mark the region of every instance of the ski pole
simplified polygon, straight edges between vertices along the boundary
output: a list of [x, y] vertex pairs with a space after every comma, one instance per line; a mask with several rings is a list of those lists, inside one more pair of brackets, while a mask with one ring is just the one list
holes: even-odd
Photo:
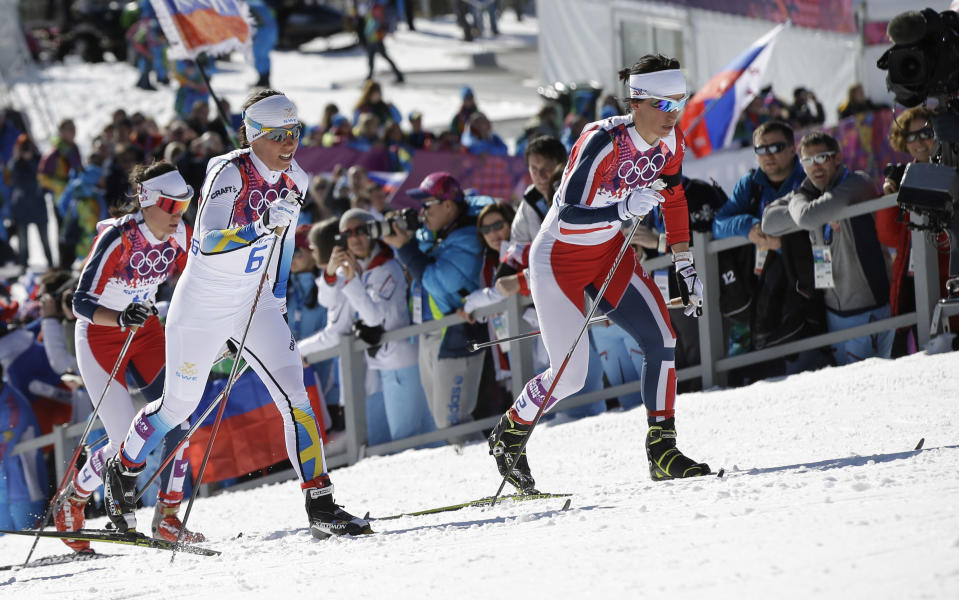
[[515, 463], [524, 451], [534, 429], [548, 404], [557, 383], [565, 370], [579, 342], [589, 326], [594, 314], [602, 299], [622, 259], [630, 245], [630, 241], [640, 225], [641, 219], [635, 219], [629, 234], [625, 238], [622, 246], [605, 280], [591, 305], [584, 322], [575, 340], [556, 373], [548, 390], [534, 417], [529, 430], [513, 456], [513, 461], [507, 460], [507, 472], [503, 477], [498, 489], [493, 497], [490, 505], [494, 506], [509, 478], [513, 472]]
[[[471, 353], [484, 348], [535, 337], [541, 335], [541, 331], [537, 330], [510, 337], [500, 339], [488, 342], [472, 342], [466, 346]], [[684, 306], [681, 298], [672, 298], [666, 302], [668, 309], [680, 308]], [[596, 315], [588, 321], [588, 326], [609, 320], [608, 315]]]
[[[220, 404], [200, 468], [196, 476], [191, 494], [177, 539], [177, 546], [181, 543], [194, 502], [201, 484], [203, 475], [211, 453], [213, 445], [236, 374], [252, 321], [267, 277], [274, 252], [278, 241], [286, 233], [286, 227], [277, 227], [274, 231], [275, 236], [271, 245], [253, 302], [248, 320], [236, 352], [236, 360], [233, 365], [227, 385], [223, 392], [223, 397]], [[171, 558], [171, 565], [176, 555], [176, 548], [174, 548]], [[294, 202], [298, 202], [299, 198], [292, 194]]]
[[[136, 494], [135, 501], [138, 501], [154, 481], [160, 476], [162, 472], [172, 461], [183, 445], [185, 445], [206, 419], [221, 402], [225, 396], [222, 390], [193, 424], [174, 448], [168, 454], [156, 470]], [[236, 380], [249, 368], [249, 364], [245, 363], [236, 376]]]
[[92, 413], [89, 417], [84, 430], [69, 462], [67, 469], [47, 507], [46, 511], [35, 536], [34, 541], [22, 566], [26, 567], [35, 549], [39, 539], [39, 534], [46, 526], [49, 519], [55, 510], [58, 510], [60, 505], [59, 498], [66, 484], [72, 477], [76, 468], [76, 462], [84, 446], [98, 412], [132, 342], [133, 336], [140, 327], [130, 327], [130, 330], [122, 347], [114, 366]]

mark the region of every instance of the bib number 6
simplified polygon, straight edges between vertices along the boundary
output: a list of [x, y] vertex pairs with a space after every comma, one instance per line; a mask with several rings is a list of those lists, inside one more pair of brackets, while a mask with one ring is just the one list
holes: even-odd
[[259, 270], [265, 259], [263, 254], [266, 249], [266, 246], [260, 246], [252, 249], [249, 256], [248, 262], [245, 269], [244, 273], [253, 273]]

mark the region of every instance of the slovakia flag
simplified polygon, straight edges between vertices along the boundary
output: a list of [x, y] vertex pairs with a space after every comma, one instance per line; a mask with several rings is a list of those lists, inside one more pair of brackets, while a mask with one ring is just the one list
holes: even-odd
[[705, 84], [689, 101], [681, 118], [680, 125], [684, 133], [687, 145], [697, 157], [706, 156], [714, 150], [727, 146], [731, 140], [738, 120], [746, 106], [759, 92], [763, 75], [777, 35], [788, 25], [788, 21], [776, 27], [754, 43]]

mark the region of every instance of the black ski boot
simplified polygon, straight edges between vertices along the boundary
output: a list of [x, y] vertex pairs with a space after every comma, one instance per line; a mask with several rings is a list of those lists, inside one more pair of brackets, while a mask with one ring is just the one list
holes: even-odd
[[509, 411], [506, 412], [488, 437], [489, 453], [494, 457], [500, 475], [506, 477], [510, 471], [507, 481], [523, 494], [536, 494], [535, 483], [529, 467], [525, 450], [514, 463], [511, 473], [509, 468], [514, 459], [514, 455], [529, 432], [531, 426], [515, 422], [510, 417]]
[[137, 477], [143, 469], [142, 465], [138, 468], [129, 467], [123, 463], [119, 455], [109, 458], [103, 469], [104, 493], [104, 503], [107, 515], [119, 532], [124, 533], [136, 530], [136, 490]]
[[310, 529], [313, 536], [318, 539], [325, 539], [334, 535], [348, 535], [355, 536], [373, 533], [368, 521], [352, 515], [333, 502], [333, 486], [328, 477], [324, 476], [314, 480], [315, 485], [304, 489], [306, 509], [310, 523]]
[[676, 435], [674, 418], [670, 418], [650, 426], [646, 438], [646, 449], [651, 477], [654, 481], [658, 481], [707, 475], [712, 473], [706, 463], [698, 463], [687, 457], [676, 448]]

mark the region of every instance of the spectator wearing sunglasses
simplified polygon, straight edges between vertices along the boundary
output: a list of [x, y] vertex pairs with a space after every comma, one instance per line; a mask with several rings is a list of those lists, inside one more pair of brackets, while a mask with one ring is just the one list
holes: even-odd
[[[908, 216], [901, 217], [897, 206], [876, 213], [876, 227], [882, 243], [895, 250], [890, 291], [890, 313], [895, 316], [915, 310], [914, 280], [909, 271], [911, 251], [911, 233], [907, 226]], [[895, 121], [889, 135], [890, 144], [894, 150], [910, 154], [914, 162], [929, 162], [936, 146], [932, 126], [932, 110], [919, 106], [904, 111]], [[940, 293], [945, 296], [945, 282], [949, 274], [950, 235], [942, 232], [937, 239], [939, 265]], [[897, 331], [893, 347], [893, 358], [917, 351], [916, 335], [915, 326]], [[887, 166], [882, 192], [889, 194], [898, 192], [906, 165], [899, 164]]]
[[[729, 354], [734, 355], [803, 337], [812, 331], [805, 331], [807, 314], [812, 313], [804, 299], [815, 297], [811, 292], [794, 298], [797, 289], [813, 290], [812, 281], [801, 280], [792, 274], [811, 272], [811, 247], [806, 232], [795, 232], [781, 237], [764, 233], [761, 226], [762, 215], [770, 204], [799, 187], [806, 175], [796, 154], [793, 128], [783, 120], [772, 120], [760, 125], [753, 134], [753, 146], [758, 168], [752, 169], [737, 182], [729, 199], [718, 211], [712, 225], [713, 235], [718, 239], [740, 236], [748, 238], [752, 245], [729, 250], [722, 254], [720, 260], [723, 274], [720, 291], [723, 310], [728, 316], [725, 324], [728, 329]], [[762, 376], [796, 372], [811, 364], [806, 358], [815, 358], [816, 354], [798, 360], [774, 361], [763, 364]], [[821, 299], [816, 297], [819, 307], [817, 315], [822, 313]], [[749, 373], [750, 379], [756, 375], [754, 370]], [[756, 277], [767, 269], [764, 276]]]
[[[809, 232], [813, 250], [815, 287], [823, 291], [828, 331], [837, 331], [889, 317], [889, 280], [886, 268], [886, 254], [879, 242], [873, 216], [868, 214], [850, 218], [839, 218], [839, 212], [847, 206], [875, 198], [876, 190], [868, 175], [862, 172], [853, 172], [844, 165], [838, 142], [825, 132], [814, 132], [804, 136], [799, 145], [800, 161], [807, 176], [800, 187], [768, 207], [763, 216], [762, 228], [767, 234], [782, 235], [797, 226]], [[874, 356], [888, 358], [891, 353], [894, 331], [883, 332], [841, 342], [833, 346], [833, 358], [837, 364], [842, 365]]]
[[[465, 195], [459, 182], [448, 172], [435, 172], [428, 175], [418, 187], [406, 193], [421, 202], [423, 226], [414, 233], [393, 225], [391, 234], [382, 238], [395, 249], [399, 260], [406, 268], [412, 279], [410, 290], [413, 321], [417, 323], [439, 319], [463, 307], [465, 297], [480, 286], [482, 251], [477, 235], [477, 215], [484, 206], [494, 201], [486, 196]], [[462, 323], [421, 335], [419, 350], [420, 375], [436, 425], [441, 429], [472, 420], [471, 414], [476, 406], [484, 358], [484, 353], [470, 353], [466, 347], [469, 341], [488, 341], [486, 325]]]
[[346, 310], [354, 335], [372, 345], [367, 351], [367, 422], [368, 444], [373, 445], [407, 437], [435, 429], [420, 379], [416, 343], [406, 339], [380, 343], [383, 333], [410, 325], [410, 313], [407, 301], [405, 275], [392, 250], [386, 243], [371, 237], [368, 225], [378, 219], [374, 214], [366, 210], [354, 208], [344, 213], [339, 222], [339, 237], [322, 276], [318, 281], [318, 300], [326, 307]]

